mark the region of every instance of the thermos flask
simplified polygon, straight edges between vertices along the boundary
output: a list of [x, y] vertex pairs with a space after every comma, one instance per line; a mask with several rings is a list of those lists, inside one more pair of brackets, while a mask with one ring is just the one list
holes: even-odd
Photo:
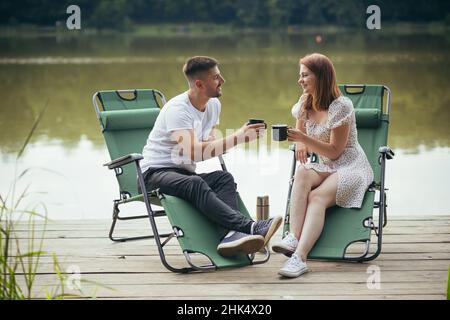
[[[265, 220], [269, 219], [269, 196], [259, 196], [257, 197], [257, 201], [256, 216], [257, 220]], [[263, 253], [265, 252], [264, 248], [259, 251]]]

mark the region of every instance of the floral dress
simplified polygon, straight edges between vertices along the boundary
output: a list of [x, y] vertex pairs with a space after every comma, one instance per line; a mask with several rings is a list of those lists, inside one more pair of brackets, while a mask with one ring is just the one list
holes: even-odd
[[306, 100], [306, 94], [299, 99], [301, 100], [292, 107], [292, 113], [295, 118], [304, 120], [307, 135], [323, 142], [329, 143], [332, 128], [333, 129], [346, 124], [350, 124], [350, 130], [347, 144], [343, 152], [338, 159], [332, 160], [319, 154], [319, 163], [308, 163], [303, 165], [307, 169], [312, 169], [318, 172], [328, 172], [332, 173], [337, 172], [338, 178], [338, 186], [336, 196], [336, 204], [341, 207], [350, 208], [355, 207], [360, 208], [366, 191], [368, 187], [373, 181], [373, 171], [365, 154], [358, 142], [356, 124], [355, 114], [352, 102], [349, 98], [342, 96], [335, 99], [330, 105], [328, 111], [328, 118], [326, 122], [322, 123], [318, 123], [308, 117], [307, 112], [302, 111], [302, 105]]

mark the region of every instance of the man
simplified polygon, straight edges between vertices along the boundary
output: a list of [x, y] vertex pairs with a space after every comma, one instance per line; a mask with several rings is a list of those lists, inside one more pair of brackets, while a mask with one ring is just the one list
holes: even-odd
[[159, 188], [162, 193], [178, 197], [191, 203], [211, 220], [230, 231], [218, 246], [218, 252], [224, 256], [232, 256], [242, 252], [249, 254], [257, 252], [266, 244], [281, 224], [282, 220], [281, 215], [270, 220], [253, 221], [242, 214], [238, 209], [236, 187], [233, 177], [229, 172], [220, 171], [204, 174], [195, 174], [196, 163], [219, 155], [240, 143], [257, 139], [264, 133], [265, 124], [245, 125], [234, 133], [224, 138], [215, 139], [213, 129], [218, 124], [221, 107], [218, 97], [222, 94], [221, 87], [225, 82], [218, 67], [218, 62], [210, 57], [198, 56], [189, 58], [182, 69], [188, 81], [189, 90], [169, 100], [162, 109], [149, 136], [143, 151], [144, 159], [140, 161], [147, 189], [152, 190]]

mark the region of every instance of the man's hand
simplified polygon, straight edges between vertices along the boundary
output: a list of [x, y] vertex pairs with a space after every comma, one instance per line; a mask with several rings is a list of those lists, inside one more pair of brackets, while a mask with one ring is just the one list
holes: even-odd
[[266, 126], [264, 123], [250, 124], [245, 123], [236, 133], [237, 143], [241, 143], [253, 141], [253, 140], [258, 139], [265, 134], [266, 129], [265, 131]]

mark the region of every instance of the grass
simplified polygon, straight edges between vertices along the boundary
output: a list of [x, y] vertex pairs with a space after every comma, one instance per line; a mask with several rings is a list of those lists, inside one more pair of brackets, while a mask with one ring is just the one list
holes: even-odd
[[[45, 253], [43, 250], [43, 238], [37, 239], [35, 232], [35, 220], [36, 216], [41, 216], [46, 223], [46, 213], [43, 215], [39, 213], [36, 206], [30, 209], [21, 207], [22, 202], [27, 195], [29, 186], [25, 187], [23, 191], [17, 196], [17, 183], [29, 170], [24, 171], [19, 175], [17, 175], [17, 164], [37, 127], [46, 109], [47, 104], [40, 113], [33, 125], [23, 145], [19, 151], [16, 158], [14, 178], [10, 189], [6, 195], [0, 195], [0, 299], [30, 299], [32, 295], [33, 284], [35, 279], [40, 257]], [[17, 223], [22, 220], [24, 215], [28, 215], [28, 239], [26, 252], [23, 249], [23, 244], [21, 244], [15, 231]], [[25, 288], [23, 288], [18, 280], [21, 274], [25, 283]], [[43, 208], [46, 211], [45, 205]]]
[[450, 300], [450, 265], [449, 267], [448, 275], [447, 290], [447, 300]]
[[[27, 173], [29, 168], [17, 174], [18, 163], [43, 116], [49, 102], [40, 112], [17, 155], [15, 166], [15, 174], [9, 190], [5, 195], [0, 195], [0, 300], [16, 300], [33, 299], [33, 288], [39, 269], [41, 256], [48, 254], [44, 249], [44, 235], [48, 221], [45, 203], [40, 203], [30, 206], [24, 205], [24, 200], [28, 196], [29, 185], [18, 193], [17, 184]], [[65, 290], [68, 279], [68, 274], [60, 263], [56, 254], [52, 253], [53, 269], [58, 284], [50, 289], [45, 287], [45, 295], [47, 299], [63, 299], [69, 297], [86, 297], [79, 286], [73, 287], [79, 294], [68, 294]], [[28, 234], [26, 238], [20, 237], [16, 230], [19, 222], [23, 222], [26, 217]], [[39, 237], [36, 232], [36, 219], [43, 219], [43, 230]], [[99, 284], [91, 281], [83, 281], [92, 283]]]

